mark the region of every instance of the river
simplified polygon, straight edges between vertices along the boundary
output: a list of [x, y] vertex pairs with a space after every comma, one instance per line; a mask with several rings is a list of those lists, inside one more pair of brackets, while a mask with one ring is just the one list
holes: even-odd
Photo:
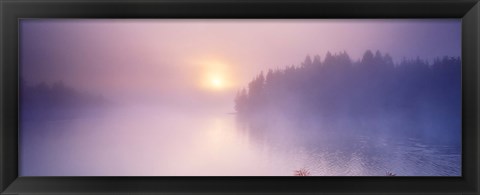
[[[83, 117], [59, 120], [37, 121], [26, 121], [21, 123], [20, 138], [20, 176], [27, 176], [293, 176], [295, 170], [306, 169], [314, 176], [385, 176], [388, 171], [399, 176], [461, 176], [461, 147], [454, 144], [436, 144], [425, 142], [416, 137], [360, 134], [343, 139], [339, 136], [332, 137], [318, 133], [314, 135], [297, 135], [291, 130], [278, 130], [274, 133], [259, 133], [252, 129], [239, 125], [235, 115], [224, 112], [188, 112], [167, 108], [126, 107], [108, 111], [90, 112]], [[313, 138], [318, 139], [319, 144], [309, 145], [302, 144], [303, 137]]]

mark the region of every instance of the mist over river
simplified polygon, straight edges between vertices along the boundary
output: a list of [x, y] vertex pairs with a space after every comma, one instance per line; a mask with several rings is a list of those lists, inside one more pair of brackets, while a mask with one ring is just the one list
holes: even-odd
[[[387, 135], [354, 135], [337, 139], [333, 136], [314, 135], [318, 144], [310, 145], [302, 144], [313, 135], [296, 135], [287, 129], [290, 125], [281, 125], [286, 129], [276, 129], [274, 134], [265, 135], [270, 131], [257, 132], [238, 122], [235, 115], [224, 112], [190, 112], [186, 110], [157, 107], [124, 106], [106, 110], [83, 110], [83, 116], [68, 119], [54, 120], [30, 121], [22, 123], [20, 138], [21, 143], [20, 175], [25, 176], [292, 176], [295, 170], [306, 168], [315, 176], [384, 176], [387, 171], [398, 175], [419, 176], [459, 176], [461, 172], [461, 149], [448, 144], [442, 145], [430, 144], [414, 137], [391, 137]], [[32, 131], [40, 131], [43, 133], [28, 133]]]
[[300, 176], [461, 176], [462, 116], [462, 23], [460, 19], [260, 19], [22, 19], [19, 23], [19, 176]]

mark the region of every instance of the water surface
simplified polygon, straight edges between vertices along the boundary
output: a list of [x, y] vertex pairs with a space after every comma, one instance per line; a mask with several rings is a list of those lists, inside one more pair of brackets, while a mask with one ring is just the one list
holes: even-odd
[[[298, 134], [289, 126], [278, 124], [278, 128], [259, 131], [238, 123], [235, 115], [224, 112], [190, 112], [168, 108], [129, 107], [128, 106], [105, 111], [86, 111], [82, 117], [58, 120], [26, 121], [21, 124], [20, 175], [25, 176], [292, 176], [295, 170], [303, 168], [308, 169], [313, 176], [384, 176], [387, 172], [410, 176], [461, 176], [461, 149], [454, 144], [433, 144], [414, 137], [360, 133], [353, 135], [345, 135], [320, 132]], [[27, 133], [31, 131], [41, 131], [41, 133]]]

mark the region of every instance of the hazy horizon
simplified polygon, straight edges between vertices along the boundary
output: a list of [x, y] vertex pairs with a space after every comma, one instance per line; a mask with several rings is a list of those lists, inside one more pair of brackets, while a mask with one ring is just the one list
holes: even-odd
[[[460, 56], [461, 21], [454, 19], [431, 20], [425, 19], [397, 19], [393, 20], [371, 19], [349, 19], [287, 20], [213, 20], [169, 19], [163, 20], [135, 19], [25, 19], [20, 21], [20, 58], [22, 77], [27, 83], [36, 84], [42, 82], [53, 83], [61, 80], [66, 84], [82, 91], [127, 99], [143, 98], [156, 100], [160, 97], [178, 100], [179, 96], [188, 97], [193, 95], [207, 102], [213, 102], [218, 105], [219, 101], [226, 104], [233, 98], [232, 93], [246, 85], [250, 79], [261, 71], [300, 64], [307, 55], [320, 55], [323, 60], [328, 51], [335, 53], [346, 51], [353, 60], [359, 60], [366, 50], [378, 50], [390, 54], [397, 63], [403, 58], [413, 59], [419, 56], [423, 59], [432, 61], [434, 57], [453, 56]], [[223, 77], [224, 90], [212, 90], [205, 82], [209, 77]]]
[[264, 19], [260, 20], [238, 19], [21, 19], [19, 23], [20, 77], [22, 81], [20, 88], [20, 176], [93, 176], [246, 175], [291, 175], [305, 167], [314, 175], [383, 176], [387, 171], [400, 175], [427, 176], [461, 176], [461, 19], [310, 19], [306, 20]]

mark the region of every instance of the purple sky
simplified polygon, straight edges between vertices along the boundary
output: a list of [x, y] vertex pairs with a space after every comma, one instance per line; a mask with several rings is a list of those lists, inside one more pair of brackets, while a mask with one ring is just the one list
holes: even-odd
[[[257, 142], [248, 135], [251, 130], [241, 131], [232, 114], [226, 114], [234, 111], [234, 97], [237, 90], [244, 87], [261, 71], [300, 64], [306, 56], [319, 54], [323, 59], [328, 50], [333, 53], [346, 51], [353, 60], [359, 60], [366, 50], [380, 51], [391, 55], [397, 63], [401, 58], [421, 58], [431, 60], [435, 57], [450, 56], [461, 56], [461, 20], [456, 19], [404, 20], [323, 20], [225, 20], [101, 19], [21, 19], [20, 24], [20, 58], [21, 76], [28, 84], [49, 83], [59, 81], [79, 91], [100, 94], [117, 104], [103, 111], [74, 111], [85, 116], [70, 120], [43, 119], [38, 121], [21, 120], [21, 140], [20, 175], [26, 176], [45, 175], [95, 176], [116, 175], [128, 176], [151, 175], [289, 175], [311, 161], [318, 167], [326, 167], [322, 175], [336, 175], [344, 173], [361, 175], [370, 171], [356, 154], [347, 156], [352, 161], [337, 163], [337, 152], [314, 155], [309, 154], [303, 149], [276, 153], [282, 149], [265, 147], [267, 142]], [[383, 133], [365, 142], [377, 145], [382, 149], [365, 152], [389, 157], [387, 164], [394, 162], [392, 167], [372, 167], [376, 174], [383, 174], [393, 168], [404, 169], [414, 173], [418, 170], [428, 170], [429, 165], [407, 164], [412, 158], [404, 158], [407, 153], [401, 152], [397, 154], [383, 145]], [[288, 130], [299, 127], [280, 120], [275, 126], [274, 138], [289, 146], [301, 141], [300, 137], [315, 135], [309, 131], [303, 136]], [[415, 140], [415, 151], [423, 159], [442, 159], [443, 163], [453, 159], [453, 166], [460, 164], [460, 156], [439, 156], [423, 144], [417, 152], [416, 148], [418, 144]], [[385, 116], [385, 120], [374, 121], [380, 128], [392, 116]], [[62, 110], [50, 109], [55, 114], [63, 114]], [[442, 167], [435, 163], [430, 164], [436, 168]], [[327, 159], [334, 154], [335, 160]], [[29, 110], [22, 106], [21, 112]], [[41, 116], [45, 110], [38, 110]]]
[[[175, 20], [138, 20], [38, 19], [21, 20], [21, 66], [23, 78], [30, 83], [63, 81], [67, 84], [82, 90], [116, 96], [141, 93], [145, 97], [169, 96], [174, 99], [183, 96], [212, 96], [212, 94], [230, 94], [221, 96], [231, 100], [232, 92], [245, 85], [260, 71], [293, 64], [298, 65], [303, 61], [306, 55], [319, 55], [323, 58], [327, 51], [336, 52], [347, 51], [354, 60], [359, 60], [366, 49], [377, 50], [391, 54], [396, 62], [403, 57], [410, 58], [420, 57], [430, 60], [434, 57], [447, 55], [461, 56], [461, 21], [456, 19], [404, 20], [333, 20]], [[211, 93], [203, 83], [219, 76], [224, 89]]]

